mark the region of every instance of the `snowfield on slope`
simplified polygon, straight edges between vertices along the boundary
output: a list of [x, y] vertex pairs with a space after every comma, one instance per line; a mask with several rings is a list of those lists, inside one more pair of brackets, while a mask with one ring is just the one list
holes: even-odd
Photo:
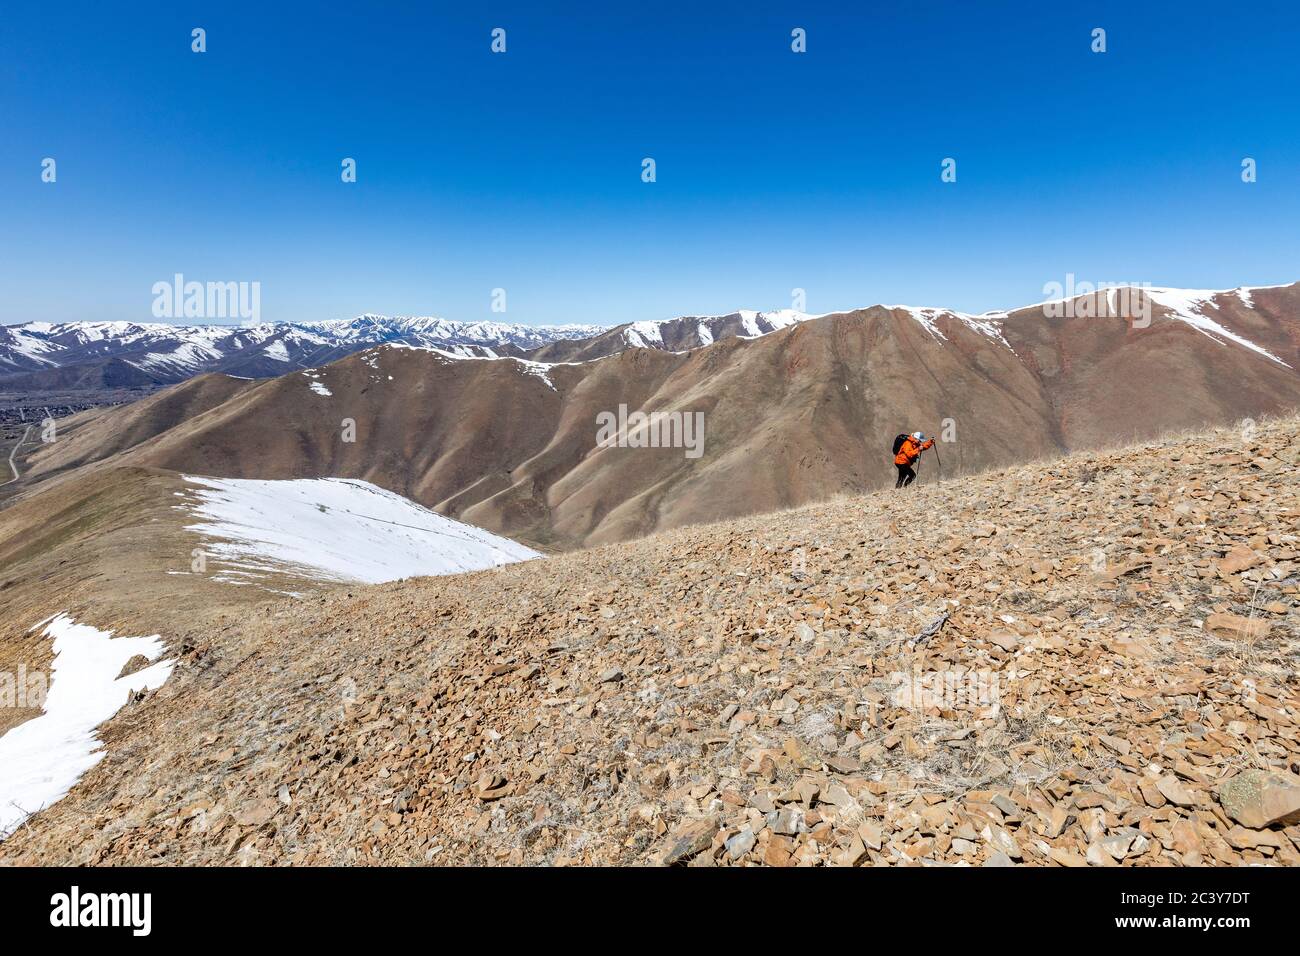
[[1171, 318], [1184, 322], [1209, 337], [1223, 344], [1231, 342], [1249, 349], [1287, 368], [1292, 367], [1275, 355], [1250, 340], [1227, 329], [1204, 312], [1207, 307], [1217, 310], [1216, 297], [1234, 294], [1249, 308], [1254, 306], [1249, 286], [1238, 289], [1229, 291], [1152, 288], [1146, 290], [1151, 299], [1168, 310]]
[[[62, 798], [105, 754], [96, 735], [96, 727], [113, 716], [136, 690], [159, 688], [169, 677], [175, 661], [157, 661], [164, 648], [160, 636], [112, 638], [112, 633], [76, 623], [64, 613], [45, 621], [45, 635], [53, 638], [54, 663], [42, 713], [0, 735], [0, 840], [6, 837], [30, 815]], [[125, 676], [118, 676], [129, 660], [139, 654], [156, 663]]]
[[941, 316], [948, 315], [975, 331], [985, 336], [996, 340], [1006, 348], [1010, 349], [997, 319], [991, 315], [974, 315], [941, 308], [919, 307], [904, 305], [886, 305], [882, 307], [891, 311], [904, 311], [925, 328], [933, 338], [947, 340], [947, 336], [938, 328], [937, 319]]
[[462, 354], [435, 347], [415, 346], [399, 343], [388, 343], [384, 347], [393, 349], [429, 352], [449, 361], [489, 361], [513, 363], [524, 373], [540, 379], [551, 391], [559, 391], [549, 377], [549, 369], [556, 365], [583, 364], [581, 363], [545, 363], [508, 356]]
[[186, 527], [210, 540], [204, 547], [209, 556], [240, 570], [227, 572], [255, 578], [259, 572], [286, 573], [321, 581], [377, 583], [410, 577], [452, 574], [480, 570], [542, 556], [521, 544], [438, 514], [401, 496], [361, 480], [333, 478], [281, 480], [221, 479], [185, 476], [196, 488], [197, 503], [182, 505], [201, 521]]

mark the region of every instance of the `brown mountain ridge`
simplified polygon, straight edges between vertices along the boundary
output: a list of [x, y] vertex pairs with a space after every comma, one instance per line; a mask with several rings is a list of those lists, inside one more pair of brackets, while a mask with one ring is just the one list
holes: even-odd
[[[1168, 431], [1281, 413], [1300, 406], [1300, 287], [1292, 286], [1218, 293], [1151, 292], [1149, 325], [1106, 314], [1106, 293], [1069, 300], [1068, 309], [1095, 318], [1054, 317], [1045, 305], [985, 316], [884, 305], [802, 321], [756, 337], [744, 335], [744, 323], [714, 326], [724, 338], [681, 352], [667, 348], [689, 334], [676, 326], [662, 347], [619, 346], [613, 333], [562, 346], [573, 354], [609, 351], [597, 358], [550, 364], [513, 358], [471, 359], [432, 350], [383, 345], [318, 368], [258, 383], [205, 374], [126, 408], [90, 411], [62, 422], [59, 439], [30, 456], [17, 492], [26, 494], [46, 481], [109, 463], [229, 477], [277, 478], [335, 476], [363, 478], [454, 517], [550, 550], [622, 540], [664, 529], [790, 507], [883, 486], [894, 478], [887, 450], [894, 433], [917, 428], [939, 433], [944, 476], [1157, 436]], [[680, 448], [597, 446], [598, 415], [619, 413], [626, 412], [703, 414], [704, 442], [698, 459]], [[922, 480], [937, 480], [940, 462], [926, 456]]]

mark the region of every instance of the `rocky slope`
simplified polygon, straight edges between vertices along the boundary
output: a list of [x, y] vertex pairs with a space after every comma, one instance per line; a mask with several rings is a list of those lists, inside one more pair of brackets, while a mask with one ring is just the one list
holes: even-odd
[[[477, 574], [351, 589], [156, 622], [180, 658], [168, 684], [130, 705], [104, 729], [110, 754], [64, 799], [0, 844], [4, 863], [184, 864], [418, 863], [785, 865], [931, 864], [1106, 866], [1300, 863], [1300, 536], [1300, 420], [1293, 418], [1011, 468], [901, 493], [885, 492], [669, 533]], [[86, 591], [48, 589], [51, 604]]]

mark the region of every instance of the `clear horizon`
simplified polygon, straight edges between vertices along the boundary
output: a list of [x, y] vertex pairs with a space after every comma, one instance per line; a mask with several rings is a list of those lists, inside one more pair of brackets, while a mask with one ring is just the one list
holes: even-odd
[[[798, 288], [811, 315], [897, 302], [979, 313], [1043, 301], [1045, 284], [1067, 279], [1204, 289], [1290, 284], [1299, 278], [1300, 127], [1295, 118], [1300, 69], [1292, 50], [1300, 15], [1284, 3], [1258, 4], [1248, 16], [1207, 3], [1042, 8], [1011, 3], [995, 17], [963, 3], [842, 13], [829, 4], [666, 5], [650, 14], [568, 8], [542, 14], [523, 4], [496, 4], [480, 11], [405, 3], [384, 11], [143, 3], [125, 13], [84, 3], [11, 10], [0, 44], [0, 210], [0, 322], [163, 321], [151, 313], [152, 287], [178, 273], [201, 282], [260, 283], [260, 322], [317, 323], [369, 314], [528, 325], [596, 325], [791, 307]], [[493, 29], [506, 29], [506, 52], [492, 53]], [[356, 159], [356, 182], [341, 181], [343, 159]], [[791, 50], [793, 29], [806, 30], [806, 53]], [[205, 29], [206, 52], [192, 52], [193, 28]], [[655, 159], [656, 182], [641, 181], [644, 158]], [[1106, 52], [1092, 52], [1094, 29], [1105, 29]], [[56, 181], [42, 182], [44, 159], [55, 159]], [[942, 163], [956, 160], [956, 182], [942, 181]], [[1243, 182], [1244, 160], [1253, 160], [1257, 181]]]

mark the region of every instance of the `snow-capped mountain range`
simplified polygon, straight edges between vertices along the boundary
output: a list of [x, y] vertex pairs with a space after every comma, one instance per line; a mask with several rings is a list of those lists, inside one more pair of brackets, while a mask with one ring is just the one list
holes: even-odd
[[[821, 316], [786, 309], [767, 312], [741, 310], [721, 315], [692, 315], [606, 327], [591, 325], [530, 326], [492, 322], [459, 322], [433, 317], [391, 317], [367, 314], [348, 320], [232, 326], [116, 322], [30, 323], [0, 327], [0, 387], [22, 390], [168, 385], [213, 370], [237, 377], [269, 378], [297, 370], [315, 368], [374, 345], [395, 344], [436, 350], [454, 358], [525, 358], [544, 363], [590, 360], [636, 347], [677, 353], [707, 346], [723, 339], [760, 337]], [[1277, 319], [1295, 319], [1291, 295], [1299, 284], [1288, 286], [1244, 287], [1228, 290], [1197, 290], [1143, 287], [1132, 301], [1160, 317], [1188, 325], [1217, 342], [1247, 348], [1290, 368], [1290, 364], [1257, 338], [1262, 335], [1274, 345]], [[1003, 334], [1008, 322], [1041, 321], [1058, 312], [1074, 316], [1074, 307], [1054, 311], [1051, 306], [1074, 301], [1083, 317], [1115, 316], [1120, 302], [1118, 290], [1102, 289], [1051, 302], [972, 315], [948, 309], [894, 305], [865, 309], [906, 313], [940, 339], [945, 323], [958, 322], [1010, 348]], [[1253, 294], [1285, 291], [1281, 299], [1261, 307]]]
[[398, 343], [443, 349], [460, 355], [489, 357], [501, 354], [517, 354], [558, 340], [587, 338], [604, 332], [604, 327], [587, 325], [531, 326], [489, 322], [457, 322], [435, 317], [391, 317], [367, 314], [349, 320], [235, 326], [116, 322], [27, 323], [0, 327], [0, 380], [18, 387], [80, 387], [170, 384], [210, 370], [252, 378], [270, 377], [297, 369], [318, 366], [375, 344]]

